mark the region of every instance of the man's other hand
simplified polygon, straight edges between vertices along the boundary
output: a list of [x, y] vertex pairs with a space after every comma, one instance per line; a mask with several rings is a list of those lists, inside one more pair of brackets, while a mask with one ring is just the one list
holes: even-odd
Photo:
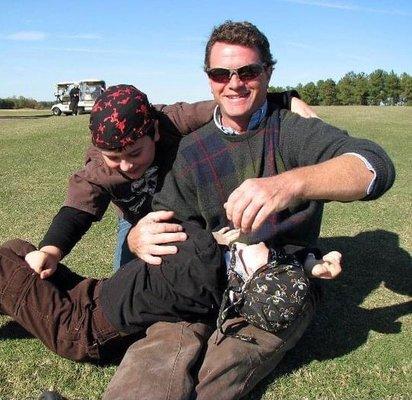
[[166, 246], [167, 243], [185, 241], [187, 238], [186, 232], [185, 234], [181, 225], [175, 223], [165, 222], [173, 218], [175, 212], [169, 211], [156, 211], [148, 214], [137, 223], [130, 231], [127, 238], [127, 242], [130, 250], [140, 258], [146, 262], [153, 265], [160, 265], [162, 261], [160, 256], [174, 254], [178, 251], [177, 246], [173, 245]]
[[240, 228], [242, 233], [246, 233], [258, 229], [268, 217], [271, 213], [281, 211], [295, 204], [300, 198], [303, 182], [295, 176], [294, 171], [288, 171], [272, 177], [256, 178], [248, 179], [232, 192], [224, 206], [227, 217], [233, 224], [234, 228]]

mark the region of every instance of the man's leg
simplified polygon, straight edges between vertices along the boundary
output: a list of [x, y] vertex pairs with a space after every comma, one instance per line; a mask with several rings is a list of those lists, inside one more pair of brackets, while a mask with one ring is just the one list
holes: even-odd
[[104, 395], [102, 400], [132, 400], [136, 399], [155, 400], [178, 400], [189, 399], [194, 387], [190, 369], [196, 361], [212, 330], [208, 325], [201, 323], [192, 324], [185, 322], [178, 323], [158, 322], [150, 327], [147, 331], [147, 336], [133, 344], [128, 350], [111, 381]]
[[[0, 309], [11, 317], [44, 343], [50, 349], [61, 356], [75, 360], [84, 360], [99, 357], [97, 339], [93, 333], [95, 331], [104, 330], [106, 335], [106, 325], [100, 313], [101, 309], [96, 306], [96, 294], [99, 281], [92, 279], [82, 278], [73, 273], [64, 266], [59, 264], [55, 280], [66, 280], [66, 285], [70, 290], [62, 289], [48, 280], [43, 280], [24, 262], [24, 255], [35, 249], [32, 245], [20, 240], [13, 240], [0, 247]], [[102, 339], [110, 336], [105, 335]]]
[[[220, 333], [216, 344], [217, 331], [213, 333], [208, 342], [207, 349], [198, 377], [199, 382], [195, 390], [194, 398], [201, 400], [217, 399], [222, 400], [236, 400], [241, 398], [251, 391], [256, 384], [274, 370], [287, 351], [295, 346], [311, 321], [314, 314], [314, 306], [311, 302], [306, 312], [295, 321], [290, 327], [276, 334], [269, 333], [246, 323], [239, 318], [226, 321], [224, 328], [232, 327], [237, 333], [255, 338], [256, 343], [245, 342], [229, 336], [222, 339]], [[237, 321], [239, 330], [235, 329]]]

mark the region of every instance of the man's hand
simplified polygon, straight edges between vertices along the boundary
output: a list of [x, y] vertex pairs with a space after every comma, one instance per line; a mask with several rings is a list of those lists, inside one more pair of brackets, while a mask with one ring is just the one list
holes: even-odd
[[288, 171], [281, 174], [271, 177], [246, 179], [238, 188], [233, 191], [224, 205], [227, 217], [233, 224], [235, 228], [240, 228], [243, 234], [258, 229], [271, 213], [281, 211], [296, 203], [300, 198], [302, 182], [298, 179], [294, 179], [294, 171]]
[[56, 272], [58, 262], [61, 258], [57, 258], [55, 254], [51, 254], [46, 251], [42, 250], [36, 250], [29, 253], [25, 256], [25, 260], [34, 271], [39, 274], [41, 279], [46, 279], [52, 276]]
[[137, 223], [130, 231], [127, 238], [127, 242], [130, 250], [140, 258], [146, 262], [155, 265], [160, 265], [162, 261], [161, 256], [163, 255], [176, 254], [178, 250], [176, 246], [164, 246], [168, 243], [185, 241], [187, 238], [186, 232], [185, 234], [181, 225], [164, 221], [170, 220], [174, 215], [174, 211], [156, 211], [148, 214]]
[[318, 116], [312, 108], [307, 104], [303, 101], [295, 97], [292, 97], [291, 104], [291, 111], [298, 114], [302, 117], [307, 118], [319, 118]]

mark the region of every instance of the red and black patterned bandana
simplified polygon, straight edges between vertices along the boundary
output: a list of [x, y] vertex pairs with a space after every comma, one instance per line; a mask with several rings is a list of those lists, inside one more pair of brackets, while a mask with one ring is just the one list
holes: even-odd
[[90, 115], [90, 129], [92, 137], [92, 143], [99, 148], [107, 150], [121, 148], [134, 143], [137, 139], [147, 134], [153, 127], [154, 121], [151, 112], [151, 107], [145, 94], [131, 85], [125, 85], [123, 84], [110, 87], [97, 98]]

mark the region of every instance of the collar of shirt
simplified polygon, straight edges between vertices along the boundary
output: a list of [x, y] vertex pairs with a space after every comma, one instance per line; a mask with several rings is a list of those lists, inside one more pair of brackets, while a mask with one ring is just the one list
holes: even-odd
[[[266, 114], [268, 106], [267, 99], [262, 106], [252, 115], [248, 125], [247, 130], [252, 130], [258, 127], [261, 122]], [[214, 113], [214, 121], [217, 127], [224, 133], [228, 135], [239, 135], [239, 132], [230, 127], [223, 126], [222, 121], [222, 117], [219, 106], [216, 106]]]

